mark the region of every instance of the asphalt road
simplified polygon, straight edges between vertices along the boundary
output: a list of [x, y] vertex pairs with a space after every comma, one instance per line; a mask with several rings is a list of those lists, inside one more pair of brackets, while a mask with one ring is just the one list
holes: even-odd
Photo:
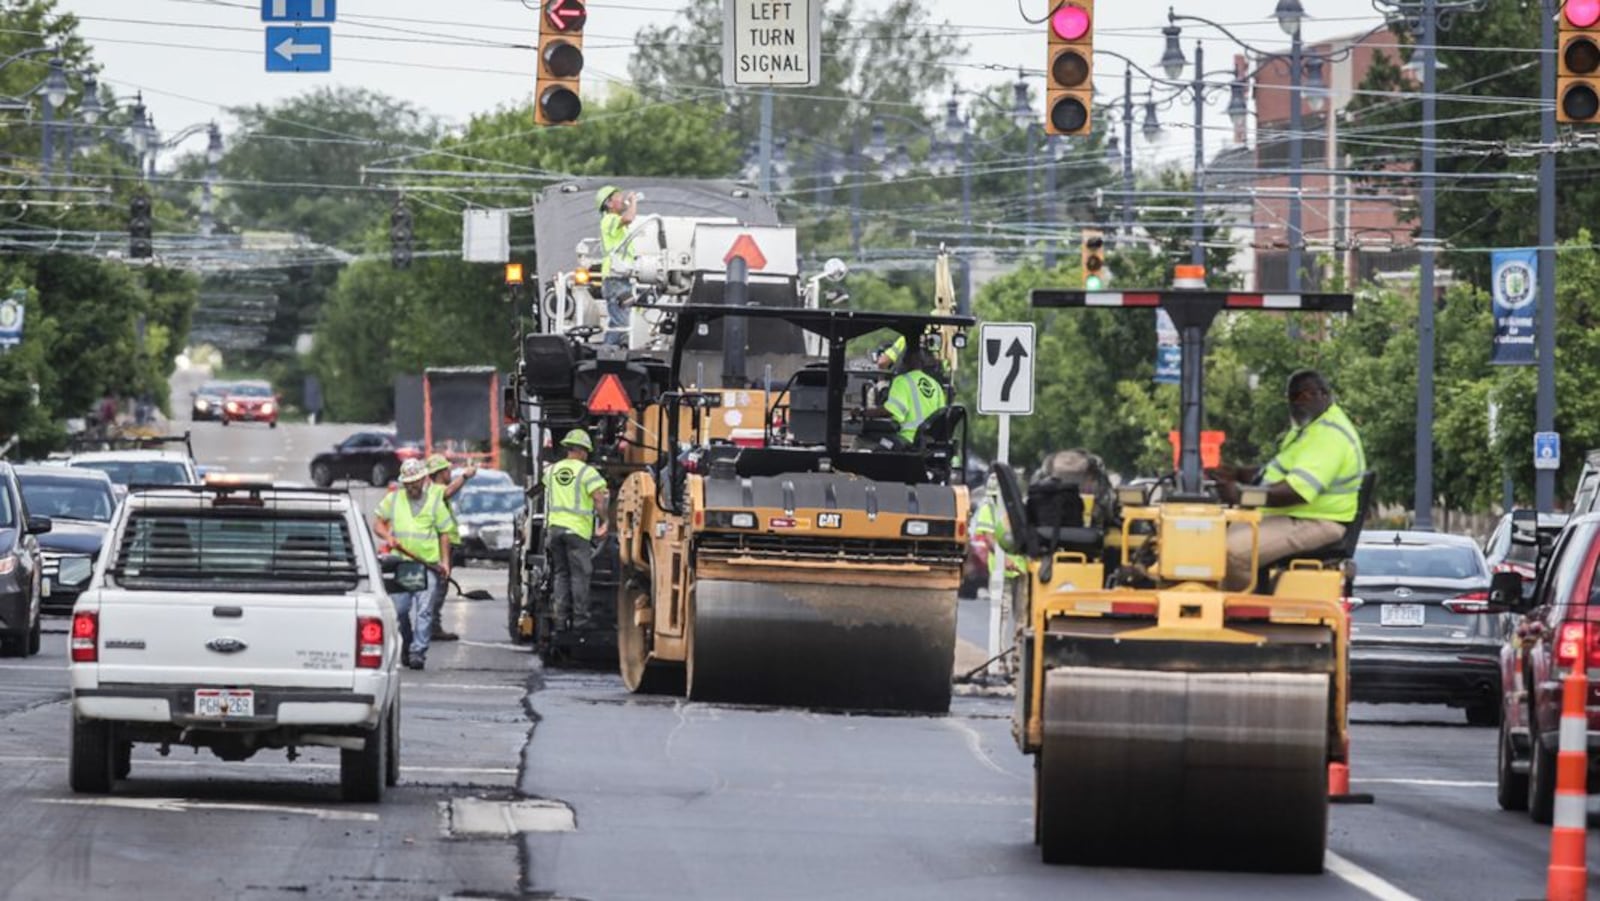
[[[0, 897], [428, 898], [470, 896], [612, 899], [1306, 898], [1523, 899], [1543, 894], [1549, 831], [1493, 804], [1495, 730], [1466, 727], [1458, 710], [1358, 706], [1353, 736], [1356, 790], [1376, 793], [1376, 805], [1333, 808], [1328, 874], [1312, 877], [1042, 866], [1031, 839], [1031, 763], [1011, 743], [1009, 698], [963, 693], [945, 717], [881, 717], [703, 704], [629, 695], [612, 672], [540, 671], [529, 653], [506, 644], [501, 603], [454, 600], [446, 622], [468, 640], [434, 649], [427, 672], [406, 674], [403, 782], [381, 806], [339, 804], [333, 755], [313, 752], [292, 765], [279, 756], [234, 765], [179, 751], [165, 761], [143, 747], [136, 752], [132, 779], [108, 798], [82, 805], [66, 788], [67, 714], [62, 634], [52, 631], [40, 657], [0, 665], [0, 833], [10, 838], [0, 857]], [[202, 462], [303, 480], [307, 458], [355, 427], [231, 426], [195, 425], [195, 445]], [[460, 838], [467, 818], [447, 811], [453, 799], [544, 801], [514, 838]], [[503, 592], [503, 572], [480, 564], [462, 573], [463, 585]], [[963, 603], [961, 635], [981, 643], [986, 607]], [[1590, 860], [1600, 861], [1600, 839], [1590, 839]], [[357, 489], [369, 508], [377, 492]]]

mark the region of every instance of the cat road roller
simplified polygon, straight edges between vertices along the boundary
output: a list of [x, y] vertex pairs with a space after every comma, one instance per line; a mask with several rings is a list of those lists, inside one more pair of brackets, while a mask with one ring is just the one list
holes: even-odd
[[[971, 318], [815, 309], [782, 309], [734, 305], [685, 305], [672, 312], [674, 384], [685, 385], [684, 348], [713, 329], [758, 330], [784, 322], [805, 332], [821, 358], [783, 378], [756, 380], [747, 393], [681, 388], [661, 395], [657, 422], [644, 424], [660, 451], [656, 466], [629, 475], [618, 492], [615, 521], [624, 573], [617, 609], [619, 668], [632, 691], [683, 691], [690, 700], [942, 714], [949, 706], [956, 637], [957, 597], [967, 538], [968, 493], [960, 483], [967, 424], [962, 407], [922, 410], [927, 419], [908, 442], [895, 424], [871, 415], [883, 405], [888, 376], [870, 365], [847, 367], [847, 355], [866, 353], [869, 341], [898, 336], [938, 354], [935, 344], [962, 345]], [[711, 424], [735, 417], [743, 427], [739, 441], [708, 439]], [[728, 394], [759, 396], [755, 418], [748, 403], [730, 409]]]
[[1259, 571], [1249, 589], [1224, 591], [1227, 529], [1243, 525], [1257, 536], [1266, 489], [1245, 488], [1239, 505], [1224, 504], [1204, 478], [1200, 457], [1204, 335], [1219, 311], [1349, 312], [1351, 296], [1214, 293], [1199, 287], [1158, 292], [1033, 291], [1035, 308], [1090, 308], [1171, 314], [1182, 338], [1180, 468], [1153, 488], [1120, 487], [1117, 515], [1087, 517], [1077, 486], [1032, 484], [1025, 492], [1009, 468], [996, 467], [1001, 496], [1030, 569], [1018, 618], [1020, 668], [1013, 732], [1022, 751], [1035, 757], [1035, 839], [1047, 863], [1321, 872], [1326, 844], [1329, 766], [1347, 760], [1347, 628], [1342, 599], [1354, 536], [1313, 556]]

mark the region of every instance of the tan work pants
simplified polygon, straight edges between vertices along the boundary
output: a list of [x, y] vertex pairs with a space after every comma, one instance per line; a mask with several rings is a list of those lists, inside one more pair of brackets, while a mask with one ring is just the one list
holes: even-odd
[[[1262, 517], [1259, 528], [1259, 567], [1335, 543], [1344, 535], [1344, 524], [1331, 521], [1267, 515]], [[1235, 524], [1230, 527], [1227, 539], [1227, 575], [1223, 588], [1230, 591], [1242, 591], [1251, 580], [1252, 528], [1246, 524]]]

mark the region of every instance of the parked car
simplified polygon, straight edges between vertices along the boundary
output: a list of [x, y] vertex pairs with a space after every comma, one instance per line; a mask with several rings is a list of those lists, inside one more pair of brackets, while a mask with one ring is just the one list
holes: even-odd
[[215, 421], [221, 419], [223, 406], [231, 386], [227, 382], [212, 381], [203, 383], [192, 395], [191, 410], [191, 421]]
[[[1600, 666], [1600, 577], [1596, 572], [1600, 554], [1600, 514], [1574, 515], [1550, 548], [1532, 596], [1524, 598], [1503, 588], [1513, 610], [1512, 625], [1500, 653], [1503, 690], [1497, 773], [1497, 801], [1503, 810], [1526, 810], [1537, 823], [1550, 824], [1554, 812], [1556, 764], [1564, 678], [1577, 665], [1592, 673]], [[1587, 703], [1588, 791], [1593, 794], [1600, 790], [1600, 694], [1591, 682]], [[1530, 521], [1517, 537], [1520, 541], [1539, 540]]]
[[328, 487], [338, 480], [365, 480], [374, 487], [383, 487], [398, 475], [401, 462], [405, 459], [422, 456], [419, 449], [400, 446], [392, 432], [368, 431], [353, 434], [328, 451], [317, 454], [310, 463], [310, 476], [313, 483], [320, 487]]
[[[1524, 597], [1532, 597], [1537, 571], [1538, 545], [1531, 535], [1517, 536], [1522, 540], [1513, 540], [1514, 519], [1522, 520], [1515, 528], [1526, 530], [1532, 525], [1532, 514], [1522, 515], [1512, 512], [1503, 515], [1484, 547], [1485, 558], [1492, 572], [1515, 572], [1522, 580]], [[1538, 513], [1537, 518], [1537, 529], [1550, 544], [1569, 520], [1566, 513]]]
[[[104, 794], [129, 775], [134, 742], [206, 748], [225, 761], [244, 761], [262, 750], [316, 746], [339, 748], [341, 792], [347, 801], [376, 802], [399, 778], [401, 638], [389, 592], [400, 590], [404, 566], [398, 559], [379, 561], [361, 511], [348, 495], [243, 482], [226, 487], [192, 486], [133, 490], [114, 518], [106, 553], [74, 610], [69, 645], [71, 697], [70, 786], [74, 792]], [[426, 579], [417, 565], [410, 586]]]
[[1439, 703], [1465, 708], [1467, 721], [1474, 725], [1496, 725], [1500, 709], [1499, 650], [1506, 626], [1505, 609], [1489, 603], [1490, 571], [1482, 553], [1470, 538], [1430, 532], [1406, 531], [1364, 531], [1356, 547], [1351, 619], [1350, 683], [1352, 700], [1379, 703]]
[[42, 564], [37, 536], [50, 532], [52, 524], [48, 517], [30, 515], [14, 469], [8, 464], [0, 462], [0, 654], [7, 656], [29, 656], [38, 652], [41, 642], [41, 586]]
[[242, 381], [230, 387], [223, 404], [221, 421], [224, 426], [237, 422], [265, 422], [272, 428], [276, 428], [280, 406], [279, 399], [269, 383], [262, 381]]
[[[462, 540], [459, 550], [459, 560], [480, 559], [508, 560], [514, 535], [514, 525], [526, 502], [526, 496], [522, 490], [508, 483], [503, 485], [481, 485], [476, 477], [467, 483], [452, 501], [453, 511], [459, 525]], [[496, 470], [480, 471], [480, 476]]]
[[29, 514], [50, 516], [53, 528], [38, 539], [41, 555], [41, 605], [46, 612], [68, 613], [87, 584], [94, 565], [100, 556], [106, 531], [119, 502], [111, 479], [103, 472], [93, 469], [56, 466], [19, 466], [15, 470]]
[[195, 462], [186, 450], [145, 449], [129, 450], [94, 451], [72, 455], [67, 462], [68, 466], [92, 469], [102, 471], [123, 491], [130, 485], [179, 485], [198, 484], [200, 479]]

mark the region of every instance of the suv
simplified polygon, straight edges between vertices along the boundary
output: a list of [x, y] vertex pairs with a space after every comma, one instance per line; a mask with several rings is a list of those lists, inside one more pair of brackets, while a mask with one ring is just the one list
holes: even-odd
[[157, 449], [126, 449], [122, 450], [96, 451], [75, 454], [66, 461], [69, 466], [100, 470], [110, 477], [113, 482], [125, 490], [129, 485], [195, 485], [201, 480], [191, 454], [186, 451]]
[[[1526, 600], [1510, 583], [1513, 573], [1495, 574], [1494, 599], [1508, 604], [1517, 617], [1500, 653], [1503, 690], [1497, 778], [1499, 806], [1507, 810], [1528, 810], [1535, 822], [1550, 824], [1554, 812], [1556, 767], [1564, 677], [1574, 666], [1583, 666], [1591, 673], [1600, 667], [1600, 594], [1600, 514], [1574, 515], [1546, 553], [1541, 549], [1536, 588]], [[1600, 694], [1592, 684], [1587, 703], [1588, 786], [1591, 794], [1600, 790]], [[1528, 535], [1548, 548], [1549, 538], [1539, 539], [1531, 520], [1512, 540]]]
[[15, 472], [10, 465], [0, 462], [0, 653], [9, 656], [27, 656], [39, 652], [41, 640], [42, 563], [36, 536], [50, 531], [53, 523], [46, 517], [29, 515]]
[[241, 761], [263, 750], [316, 746], [340, 747], [342, 792], [346, 800], [374, 802], [399, 778], [400, 635], [389, 595], [399, 564], [377, 557], [360, 511], [347, 493], [241, 484], [226, 486], [135, 489], [117, 512], [101, 560], [73, 613], [69, 643], [72, 708], [70, 783], [76, 793], [104, 793], [129, 773], [133, 742], [206, 748], [225, 761]]

